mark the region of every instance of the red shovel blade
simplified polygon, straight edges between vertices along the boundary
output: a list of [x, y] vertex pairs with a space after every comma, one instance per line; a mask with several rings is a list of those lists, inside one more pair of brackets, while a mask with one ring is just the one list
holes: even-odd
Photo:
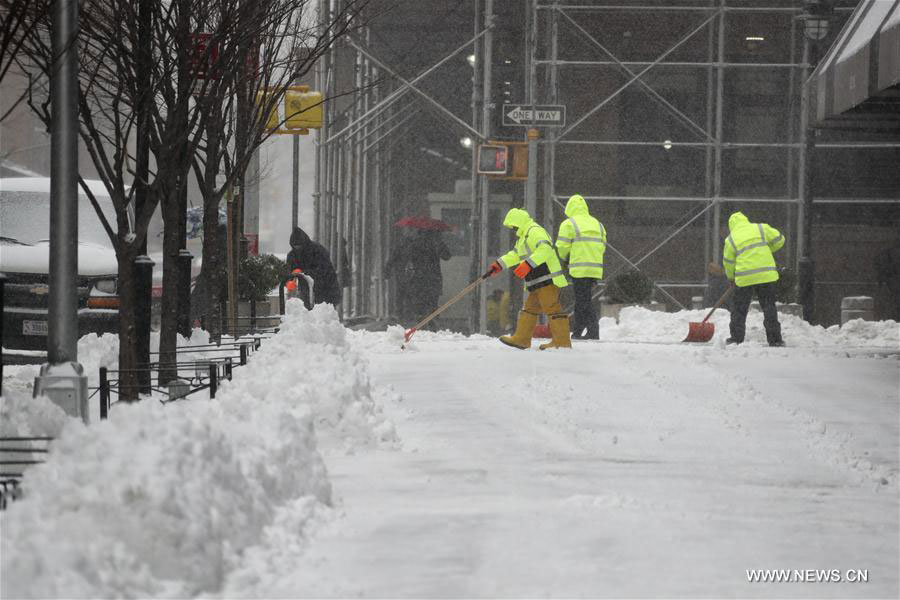
[[414, 334], [417, 330], [413, 327], [405, 331], [404, 336], [405, 343], [408, 343], [410, 339]]
[[702, 343], [710, 341], [714, 335], [715, 331], [714, 324], [709, 322], [689, 322], [689, 332], [687, 336], [683, 341], [688, 342]]

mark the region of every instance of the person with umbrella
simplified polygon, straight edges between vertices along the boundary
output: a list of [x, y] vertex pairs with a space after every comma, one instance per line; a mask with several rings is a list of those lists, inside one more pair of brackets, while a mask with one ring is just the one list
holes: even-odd
[[396, 276], [400, 303], [400, 319], [405, 322], [413, 322], [436, 309], [443, 287], [443, 280], [440, 261], [450, 259], [451, 254], [439, 233], [452, 228], [442, 221], [423, 217], [405, 217], [397, 222], [395, 226], [408, 228], [415, 233], [401, 242], [394, 250], [385, 266], [385, 277]]

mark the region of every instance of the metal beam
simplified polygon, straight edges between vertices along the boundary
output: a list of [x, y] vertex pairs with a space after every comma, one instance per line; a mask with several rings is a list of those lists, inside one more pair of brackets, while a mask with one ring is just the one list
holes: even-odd
[[[636, 83], [652, 98], [660, 103], [680, 120], [701, 137], [711, 141], [713, 139], [706, 130], [681, 111], [644, 81], [636, 78]], [[633, 78], [636, 74], [627, 66], [620, 61], [618, 57], [565, 12], [559, 11], [562, 16], [585, 37], [598, 48], [610, 57], [616, 66]]]
[[457, 54], [480, 39], [487, 31], [482, 31], [439, 61], [408, 82], [403, 79], [381, 63], [370, 56], [369, 58], [383, 69], [403, 82], [405, 86], [394, 91], [365, 113], [328, 139], [325, 143], [330, 143], [344, 134], [351, 128], [361, 126], [361, 122], [371, 118], [388, 107], [405, 94], [416, 89], [413, 85], [433, 72]]
[[574, 123], [566, 128], [559, 134], [558, 138], [563, 138], [594, 113], [610, 102], [667, 56], [676, 50], [689, 40], [698, 32], [708, 25], [717, 15], [715, 14], [703, 20], [703, 22], [683, 37], [674, 45], [667, 50], [652, 63], [631, 78], [623, 85], [585, 114]]

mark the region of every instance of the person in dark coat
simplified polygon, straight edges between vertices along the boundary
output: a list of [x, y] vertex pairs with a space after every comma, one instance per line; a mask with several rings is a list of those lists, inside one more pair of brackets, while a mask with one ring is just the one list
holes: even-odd
[[416, 234], [400, 243], [390, 257], [385, 267], [385, 276], [397, 276], [398, 294], [400, 298], [400, 319], [406, 322], [416, 322], [429, 314], [437, 308], [443, 284], [440, 260], [447, 260], [452, 256], [439, 232], [419, 230]]
[[[320, 244], [314, 241], [300, 228], [295, 227], [290, 237], [291, 249], [287, 256], [286, 262], [291, 271], [298, 269], [313, 279], [313, 296], [315, 304], [328, 303], [338, 307], [341, 300], [341, 290], [335, 269], [331, 261], [328, 251]], [[304, 277], [299, 277], [300, 296], [304, 299], [304, 303], [309, 307], [309, 294], [308, 285]]]

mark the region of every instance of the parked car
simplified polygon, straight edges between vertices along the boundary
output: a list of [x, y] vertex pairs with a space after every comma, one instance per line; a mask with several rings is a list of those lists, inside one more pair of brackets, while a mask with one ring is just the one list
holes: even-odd
[[[7, 277], [3, 309], [3, 348], [15, 350], [47, 350], [49, 288], [53, 283], [49, 278], [49, 239], [50, 185], [49, 177], [0, 178], [0, 269]], [[88, 198], [79, 190], [78, 223], [79, 235], [78, 258], [78, 324], [79, 336], [92, 333], [118, 333], [117, 259], [109, 238]], [[110, 223], [115, 226], [114, 210], [110, 199], [101, 181], [88, 181], [89, 186]]]

